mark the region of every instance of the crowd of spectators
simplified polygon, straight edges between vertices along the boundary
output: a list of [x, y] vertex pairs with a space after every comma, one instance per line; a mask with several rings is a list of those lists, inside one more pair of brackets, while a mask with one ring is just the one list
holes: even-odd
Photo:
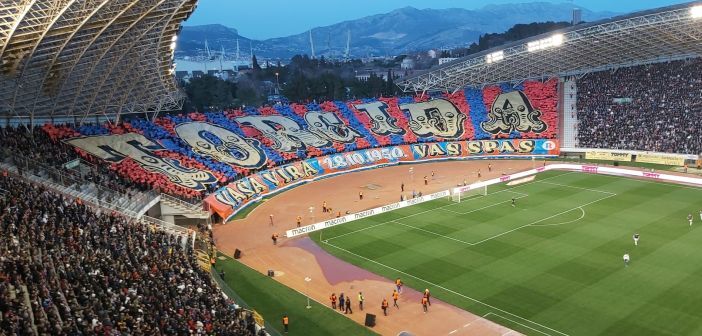
[[590, 74], [577, 81], [578, 90], [577, 107], [579, 147], [590, 148], [603, 148], [696, 154], [702, 153], [702, 67], [702, 60], [695, 59], [624, 68]]
[[127, 219], [118, 214], [101, 213], [78, 199], [71, 199], [3, 172], [0, 176], [0, 335], [255, 335], [253, 317], [226, 298], [207, 272], [200, 268], [190, 244], [182, 244], [181, 238]]
[[[221, 187], [253, 173], [305, 159], [362, 149], [427, 142], [505, 138], [555, 138], [558, 133], [558, 107], [557, 80], [542, 81], [527, 81], [515, 87], [507, 85], [495, 85], [484, 88], [468, 88], [450, 94], [437, 92], [425, 95], [301, 104], [278, 104], [274, 106], [249, 107], [229, 111], [164, 115], [152, 120], [133, 117], [114, 123], [48, 124], [28, 128], [24, 126], [0, 129], [0, 159], [26, 170], [37, 163], [63, 170], [66, 163], [78, 158], [93, 165], [88, 168], [84, 165], [69, 172], [91, 181], [105, 189], [114, 190], [132, 200], [133, 193], [151, 190], [173, 196], [196, 205], [205, 197]], [[84, 136], [117, 135], [136, 132], [161, 147], [152, 154], [184, 168], [208, 172], [196, 189], [179, 181], [177, 177], [163, 174], [159, 168], [146, 167], [136, 159], [125, 158], [116, 162], [105, 162], [86, 152], [66, 144], [64, 140]], [[257, 146], [265, 157], [263, 162], [248, 166], [229, 164], [204, 153], [182, 139], [176, 131], [179, 126], [194, 122], [207, 122], [243, 138], [259, 140]], [[533, 131], [502, 130], [500, 134], [493, 134], [482, 129], [482, 125], [490, 119], [490, 107], [499, 95], [517, 90], [529, 98], [529, 106], [539, 111], [539, 120], [549, 126], [537, 133]], [[289, 127], [317, 134], [323, 131], [318, 128], [329, 127], [330, 132], [354, 131], [355, 136], [345, 140], [333, 141], [324, 137], [319, 146], [306, 146], [284, 150], [277, 147], [276, 142], [268, 133], [239, 120], [248, 116], [273, 116], [287, 118], [288, 122], [298, 125]], [[401, 106], [423, 103], [431, 99], [444, 99], [463, 114], [464, 118], [455, 118], [455, 110], [431, 114], [432, 121], [441, 124], [447, 121], [441, 118], [453, 118], [456, 131], [448, 134], [436, 135], [430, 132], [418, 133], [412, 131], [412, 114]], [[374, 134], [378, 121], [371, 118], [389, 118], [402, 132]], [[334, 125], [308, 125], [307, 114], [311, 111], [323, 111]], [[371, 116], [358, 107], [370, 103], [382, 103], [385, 116]], [[230, 148], [236, 157], [236, 146], [231, 142], [216, 146], [223, 149]]]
[[81, 158], [88, 168], [82, 170], [66, 169], [64, 165], [69, 162], [80, 157], [74, 148], [59, 141], [52, 140], [40, 127], [29, 128], [22, 126], [17, 127], [8, 127], [0, 128], [0, 160], [10, 163], [21, 169], [33, 169], [40, 165], [57, 171], [71, 179], [92, 182], [105, 189], [129, 196], [148, 190], [147, 186], [141, 185], [119, 175], [111, 173], [106, 165], [98, 163], [96, 158], [92, 163], [85, 160], [91, 158]]

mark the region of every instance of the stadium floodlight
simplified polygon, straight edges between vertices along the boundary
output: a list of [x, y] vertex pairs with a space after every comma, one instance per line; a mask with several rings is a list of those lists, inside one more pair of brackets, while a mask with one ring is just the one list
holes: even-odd
[[562, 45], [564, 40], [564, 35], [562, 34], [556, 34], [551, 37], [552, 42], [552, 46], [556, 47]]
[[172, 50], [175, 50], [176, 48], [176, 42], [172, 42], [170, 46], [171, 51]]
[[690, 8], [690, 13], [692, 18], [696, 19], [698, 18], [702, 18], [702, 5], [698, 5]]
[[546, 38], [534, 41], [527, 43], [527, 49], [529, 52], [533, 52], [542, 50], [547, 49], [553, 47], [557, 47], [562, 45], [564, 41], [564, 34], [554, 34], [553, 36]]
[[504, 55], [503, 51], [499, 51], [491, 53], [487, 55], [486, 56], [486, 63], [493, 63], [498, 62], [504, 59]]
[[172, 38], [172, 42], [176, 42], [178, 38], [177, 34], [176, 36], [175, 34]]

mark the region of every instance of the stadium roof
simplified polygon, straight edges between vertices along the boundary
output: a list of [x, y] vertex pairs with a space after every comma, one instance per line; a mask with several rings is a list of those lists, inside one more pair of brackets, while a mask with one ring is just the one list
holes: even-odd
[[702, 2], [689, 3], [630, 14], [588, 24], [580, 25], [508, 44], [459, 59], [414, 76], [409, 77], [398, 84], [406, 92], [444, 91], [452, 92], [468, 86], [479, 86], [508, 82], [519, 82], [529, 79], [538, 79], [559, 76], [582, 75], [590, 72], [642, 64], [697, 57], [702, 54]]
[[0, 5], [0, 117], [59, 117], [86, 118], [92, 115], [116, 117], [122, 114], [177, 109], [181, 107], [183, 95], [177, 86], [173, 74], [173, 51], [180, 25], [195, 9], [196, 0], [1, 0]]

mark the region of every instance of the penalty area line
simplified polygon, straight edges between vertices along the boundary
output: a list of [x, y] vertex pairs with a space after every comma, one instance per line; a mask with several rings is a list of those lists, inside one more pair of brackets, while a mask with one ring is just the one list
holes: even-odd
[[[442, 209], [445, 211], [457, 214], [464, 215], [468, 214], [482, 210], [506, 203], [511, 202], [511, 200], [506, 200], [501, 202], [500, 202], [489, 205], [479, 208], [475, 209], [465, 212], [460, 212], [447, 209]], [[513, 192], [511, 193], [522, 195], [514, 198], [515, 199], [520, 199], [528, 197], [528, 195], [523, 193]], [[460, 203], [456, 204], [453, 205], [455, 205], [462, 204]], [[491, 195], [493, 194], [489, 194], [487, 195]]]
[[[496, 311], [533, 324], [540, 327], [554, 332], [560, 335], [567, 336], [571, 336], [567, 334], [530, 320], [519, 316], [476, 299], [445, 287], [400, 270], [360, 255], [330, 243], [324, 243], [327, 245], [356, 257], [367, 261], [388, 269], [420, 281], [433, 287], [441, 289], [447, 292], [484, 306]], [[547, 334], [545, 335], [552, 336]]]
[[578, 207], [578, 208], [571, 210], [572, 211], [578, 209], [581, 211], [581, 216], [578, 218], [573, 220], [552, 224], [540, 224], [532, 225], [530, 226], [537, 227], [542, 227], [557, 226], [564, 225], [576, 222], [584, 218], [586, 214], [584, 209], [582, 207]]
[[527, 227], [531, 226], [535, 226], [539, 223], [575, 210], [580, 207], [584, 207], [601, 201], [618, 195], [616, 194], [612, 194], [605, 197], [596, 200], [558, 213], [538, 220], [501, 233], [474, 243], [472, 245], [477, 245], [482, 243], [504, 235], [518, 230]]
[[[326, 239], [328, 241], [334, 240], [345, 236], [360, 232], [397, 221], [433, 211], [443, 209], [450, 206], [453, 206], [472, 200], [470, 199], [457, 203], [453, 203], [445, 205], [430, 209], [424, 211], [381, 223], [359, 229], [349, 232], [345, 233]], [[506, 189], [501, 190], [493, 193], [488, 194], [487, 196], [507, 191], [512, 193], [526, 195], [520, 198], [529, 196], [528, 195], [514, 190], [513, 189], [525, 186], [531, 184], [548, 180], [567, 175], [574, 173], [575, 172], [568, 172], [548, 177], [542, 180], [537, 180], [529, 182]], [[484, 197], [487, 195], [482, 195], [479, 197]], [[465, 212], [460, 214], [466, 214]]]
[[546, 182], [542, 180], [543, 181], [536, 181], [540, 183], [552, 185], [564, 187], [575, 189], [583, 190], [587, 191], [600, 193], [612, 195], [616, 195], [616, 193], [611, 192], [602, 190], [587, 188], [574, 186], [565, 184], [550, 182]]
[[[488, 316], [492, 315], [502, 319], [506, 320], [537, 332], [544, 335], [551, 336], [551, 334], [550, 334], [526, 325], [522, 323], [513, 320], [500, 315], [495, 313], [490, 312], [482, 316], [482, 317], [487, 319]], [[509, 334], [513, 332], [514, 331], [510, 331], [503, 335], [504, 336]]]

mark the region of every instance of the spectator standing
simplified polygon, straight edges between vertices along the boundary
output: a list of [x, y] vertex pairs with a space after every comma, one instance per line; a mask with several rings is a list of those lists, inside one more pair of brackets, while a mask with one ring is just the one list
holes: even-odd
[[360, 311], [363, 311], [364, 296], [363, 296], [362, 292], [359, 292], [358, 296], [359, 306]]
[[337, 308], [337, 298], [335, 294], [336, 293], [332, 293], [330, 297], [331, 305], [334, 310], [338, 309]]
[[350, 296], [348, 297], [346, 297], [345, 308], [345, 314], [351, 314], [353, 313], [351, 305], [351, 301]]

